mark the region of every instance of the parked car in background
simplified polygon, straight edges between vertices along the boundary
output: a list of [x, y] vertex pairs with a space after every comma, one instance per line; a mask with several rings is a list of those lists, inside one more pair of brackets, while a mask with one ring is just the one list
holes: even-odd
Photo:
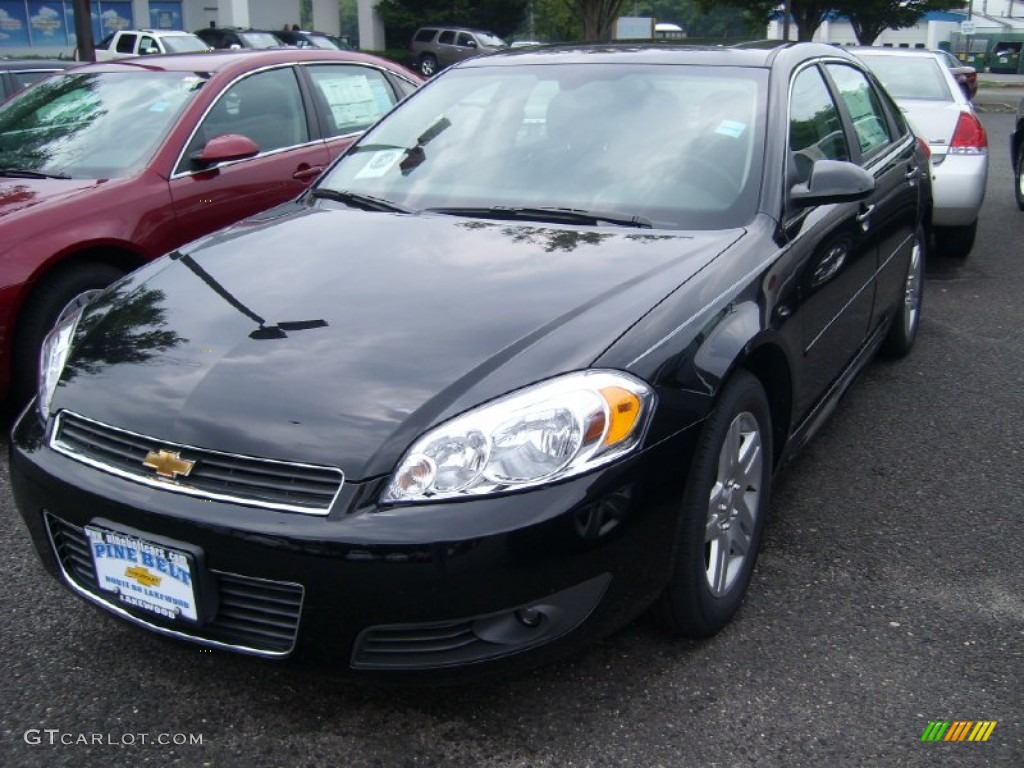
[[129, 271], [189, 241], [298, 195], [366, 128], [417, 85], [419, 76], [383, 59], [351, 52], [287, 49], [267, 52], [211, 52], [86, 65], [52, 77], [0, 104], [0, 398], [12, 383], [16, 399], [25, 399], [34, 390], [40, 341], [55, 321]]
[[1012, 166], [1014, 170], [1014, 191], [1018, 206], [1022, 210], [1024, 210], [1024, 98], [1019, 103], [1014, 133], [1012, 133], [1010, 145]]
[[416, 69], [425, 76], [429, 77], [441, 69], [459, 61], [486, 53], [497, 51], [509, 47], [505, 41], [492, 33], [480, 30], [458, 27], [432, 26], [418, 29], [414, 34], [409, 46], [409, 50]]
[[907, 355], [918, 329], [930, 191], [926, 154], [899, 111], [858, 60], [831, 46], [799, 43], [772, 51], [633, 44], [519, 50], [459, 63], [401, 104], [366, 134], [306, 195], [148, 265], [63, 322], [48, 336], [37, 403], [15, 427], [9, 473], [18, 508], [47, 569], [78, 595], [127, 621], [167, 636], [269, 658], [290, 657], [396, 682], [492, 673], [534, 665], [615, 630], [652, 605], [673, 633], [706, 638], [726, 626], [743, 600], [763, 540], [774, 475], [824, 421], [876, 350]]
[[208, 47], [216, 49], [268, 49], [282, 47], [286, 45], [275, 33], [263, 30], [224, 28], [204, 28], [196, 31], [196, 35], [204, 41]]
[[950, 52], [942, 50], [934, 51], [952, 72], [957, 82], [961, 87], [968, 99], [973, 99], [976, 95], [978, 87], [977, 70], [972, 66], [968, 65], [960, 60]]
[[273, 32], [283, 43], [301, 48], [310, 47], [332, 50], [353, 50], [352, 46], [345, 43], [338, 37], [314, 31], [298, 30], [281, 30]]
[[194, 34], [181, 31], [144, 29], [146, 30], [119, 30], [107, 36], [95, 46], [96, 61], [110, 61], [118, 59], [144, 55], [183, 53], [190, 53], [206, 50], [211, 47]]
[[985, 195], [988, 171], [988, 141], [986, 132], [972, 105], [943, 59], [934, 52], [923, 50], [883, 48], [857, 48], [852, 51], [871, 68], [905, 113], [915, 130], [927, 143], [931, 152], [931, 168], [934, 199], [933, 220], [936, 250], [941, 255], [960, 258], [968, 256], [975, 241], [979, 214]]
[[77, 62], [68, 60], [12, 59], [0, 58], [0, 101], [33, 83], [55, 73], [60, 72], [70, 67], [77, 66]]

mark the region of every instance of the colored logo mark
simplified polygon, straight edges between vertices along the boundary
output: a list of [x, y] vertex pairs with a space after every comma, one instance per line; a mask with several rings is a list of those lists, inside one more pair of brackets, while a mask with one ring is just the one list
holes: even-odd
[[997, 721], [930, 721], [921, 736], [921, 741], [925, 742], [948, 741], [987, 741], [997, 724]]

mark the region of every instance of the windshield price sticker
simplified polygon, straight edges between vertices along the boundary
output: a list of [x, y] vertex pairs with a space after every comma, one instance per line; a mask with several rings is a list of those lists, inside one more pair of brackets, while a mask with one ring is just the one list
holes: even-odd
[[103, 529], [88, 527], [84, 530], [88, 536], [98, 584], [101, 589], [116, 594], [119, 602], [171, 619], [198, 620], [194, 586], [194, 569], [190, 557], [185, 553], [134, 537]]

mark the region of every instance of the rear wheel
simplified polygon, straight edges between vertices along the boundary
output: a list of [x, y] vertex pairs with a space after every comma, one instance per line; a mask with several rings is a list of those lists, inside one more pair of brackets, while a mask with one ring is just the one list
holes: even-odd
[[968, 225], [960, 226], [935, 227], [935, 242], [937, 254], [944, 257], [955, 258], [967, 258], [972, 248], [976, 237], [977, 227], [977, 220]]
[[58, 320], [87, 303], [109, 285], [125, 274], [120, 270], [107, 264], [88, 262], [64, 267], [45, 277], [32, 293], [19, 318], [13, 357], [12, 384], [12, 396], [17, 404], [25, 403], [35, 391], [38, 368], [38, 358], [43, 338]]
[[755, 376], [740, 370], [727, 384], [713, 412], [704, 424], [685, 488], [677, 537], [673, 576], [661, 600], [660, 611], [663, 621], [672, 632], [694, 637], [709, 637], [724, 627], [734, 615], [744, 597], [761, 544], [770, 495], [772, 453], [770, 408], [763, 388]]
[[915, 239], [904, 284], [903, 296], [881, 350], [883, 355], [893, 358], [903, 357], [908, 354], [914, 343], [919, 324], [924, 277], [925, 249], [926, 237], [919, 231]]
[[1018, 147], [1015, 165], [1015, 195], [1018, 206], [1021, 210], [1024, 210], [1024, 142], [1022, 142], [1020, 147]]
[[420, 58], [419, 65], [419, 70], [422, 75], [426, 77], [429, 77], [436, 73], [438, 69], [438, 62], [435, 56], [431, 54], [425, 54]]

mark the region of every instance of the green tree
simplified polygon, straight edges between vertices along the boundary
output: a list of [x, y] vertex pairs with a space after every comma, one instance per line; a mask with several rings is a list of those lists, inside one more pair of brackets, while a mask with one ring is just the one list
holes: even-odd
[[607, 40], [611, 38], [613, 25], [618, 18], [625, 0], [566, 0], [582, 27], [583, 39], [588, 42]]
[[[797, 39], [801, 41], [811, 41], [816, 30], [835, 5], [834, 0], [788, 0], [788, 9], [797, 33]], [[778, 8], [779, 4], [773, 0], [698, 0], [698, 4], [704, 12], [716, 7], [727, 5], [742, 9], [754, 19], [759, 19], [765, 24]]]
[[834, 11], [848, 18], [861, 45], [872, 45], [879, 35], [887, 29], [898, 29], [913, 26], [923, 14], [932, 11], [950, 10], [962, 7], [964, 3], [960, 0], [837, 0], [834, 4]]

